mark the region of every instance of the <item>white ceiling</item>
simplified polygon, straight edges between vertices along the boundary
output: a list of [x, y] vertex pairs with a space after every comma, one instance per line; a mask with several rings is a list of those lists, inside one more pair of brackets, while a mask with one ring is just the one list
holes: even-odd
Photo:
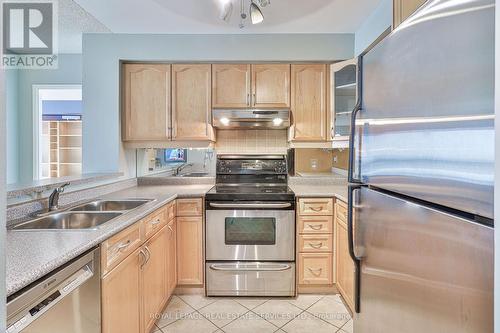
[[[245, 29], [239, 29], [238, 25], [239, 21], [240, 0], [231, 0], [234, 6], [231, 20], [227, 23], [219, 19], [219, 8], [221, 0], [73, 0], [113, 32], [120, 33], [196, 34], [267, 33], [354, 33], [379, 4], [382, 0], [271, 0], [271, 5], [262, 9], [266, 20], [261, 24], [252, 26], [249, 22]], [[250, 0], [245, 0], [245, 9], [247, 13]]]
[[58, 40], [59, 53], [82, 53], [82, 33], [87, 32], [111, 32], [108, 28], [84, 10], [76, 3], [72, 0], [58, 0], [58, 28], [59, 42]]

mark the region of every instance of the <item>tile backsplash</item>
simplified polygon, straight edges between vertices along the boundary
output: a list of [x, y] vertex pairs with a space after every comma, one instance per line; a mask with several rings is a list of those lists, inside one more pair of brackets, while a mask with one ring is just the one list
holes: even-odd
[[297, 173], [320, 173], [331, 172], [332, 168], [347, 170], [348, 166], [348, 156], [349, 152], [348, 149], [334, 149], [312, 148], [300, 148], [295, 150], [295, 168]]
[[287, 130], [217, 130], [217, 137], [216, 150], [218, 154], [286, 154], [287, 150]]

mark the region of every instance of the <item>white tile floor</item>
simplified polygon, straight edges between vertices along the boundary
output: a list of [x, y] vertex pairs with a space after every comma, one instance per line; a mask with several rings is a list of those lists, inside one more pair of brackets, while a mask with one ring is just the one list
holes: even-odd
[[327, 333], [352, 333], [352, 321], [348, 312], [338, 295], [300, 295], [296, 298], [225, 298], [205, 297], [201, 295], [181, 295], [173, 297], [157, 322], [156, 327], [152, 332], [159, 333], [169, 333], [173, 332], [186, 333], [232, 332], [245, 333], [300, 332]]

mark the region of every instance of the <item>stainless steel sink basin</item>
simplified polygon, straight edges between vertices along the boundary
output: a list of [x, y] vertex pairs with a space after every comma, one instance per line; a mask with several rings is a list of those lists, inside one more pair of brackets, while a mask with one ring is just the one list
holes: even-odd
[[94, 229], [103, 224], [123, 214], [120, 212], [60, 212], [33, 220], [19, 224], [13, 227], [13, 230], [42, 230], [67, 229], [71, 230], [82, 229]]
[[207, 173], [199, 172], [193, 172], [191, 173], [187, 173], [178, 175], [178, 177], [206, 177], [210, 174]]
[[139, 207], [153, 200], [151, 199], [132, 199], [128, 200], [98, 200], [77, 206], [68, 211], [126, 211], [134, 209]]

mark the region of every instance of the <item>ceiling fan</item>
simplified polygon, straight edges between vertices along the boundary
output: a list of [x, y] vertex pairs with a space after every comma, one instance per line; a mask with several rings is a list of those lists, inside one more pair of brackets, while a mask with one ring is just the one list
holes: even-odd
[[[262, 8], [270, 5], [270, 0], [250, 0], [250, 5], [248, 11], [250, 15], [250, 20], [252, 24], [258, 24], [264, 21], [264, 16], [261, 9]], [[233, 10], [233, 0], [219, 0], [221, 7], [219, 18], [227, 22], [230, 21]], [[245, 6], [246, 0], [240, 0], [240, 20], [239, 27], [244, 29], [245, 25], [245, 21], [248, 17], [248, 16], [245, 10]]]

